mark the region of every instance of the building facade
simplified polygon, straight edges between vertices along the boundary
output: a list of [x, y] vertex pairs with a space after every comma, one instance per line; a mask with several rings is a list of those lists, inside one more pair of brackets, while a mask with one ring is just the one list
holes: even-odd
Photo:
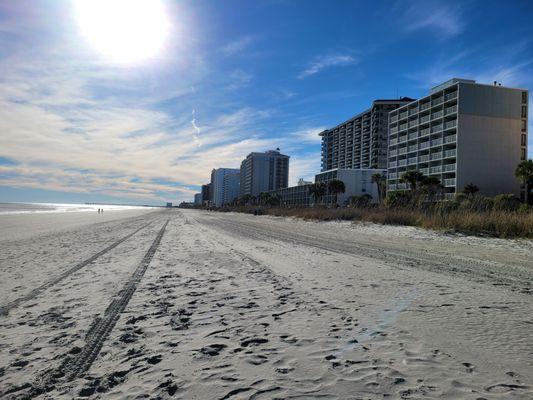
[[205, 205], [209, 204], [210, 196], [210, 189], [211, 185], [210, 183], [208, 184], [202, 185], [201, 192], [202, 200], [202, 204]]
[[513, 174], [519, 162], [527, 158], [528, 90], [510, 88], [494, 85], [477, 84], [472, 80], [454, 78], [430, 90], [430, 95], [405, 105], [390, 113], [389, 118], [388, 192], [408, 189], [406, 184], [400, 182], [401, 175], [408, 170], [417, 170], [428, 176], [436, 176], [443, 185], [446, 197], [451, 197], [471, 182], [480, 189], [480, 193], [489, 196], [505, 193], [520, 195], [520, 184]]
[[373, 202], [377, 202], [379, 198], [377, 185], [372, 182], [372, 175], [377, 174], [386, 174], [386, 170], [382, 169], [334, 169], [327, 171], [323, 171], [315, 176], [315, 183], [321, 182], [327, 184], [333, 180], [339, 180], [345, 183], [345, 192], [338, 195], [327, 193], [322, 199], [323, 204], [333, 204], [344, 205], [348, 203], [350, 197], [357, 196], [370, 195]]
[[198, 193], [194, 195], [194, 205], [197, 206], [202, 205], [202, 193]]
[[313, 204], [313, 200], [310, 192], [310, 188], [313, 184], [307, 184], [294, 186], [292, 187], [283, 188], [268, 192], [271, 196], [278, 196], [280, 202], [280, 206], [285, 207], [308, 207]]
[[211, 174], [212, 196], [211, 204], [217, 207], [221, 207], [224, 203], [225, 199], [225, 192], [224, 179], [226, 175], [235, 174], [239, 174], [240, 170], [239, 169], [223, 168], [219, 168], [217, 169], [213, 169]]
[[260, 153], [252, 152], [241, 162], [240, 177], [240, 196], [248, 195], [257, 196], [261, 193], [288, 187], [289, 165], [289, 156], [281, 154], [279, 149]]
[[239, 196], [240, 182], [240, 173], [233, 173], [224, 175], [224, 195], [223, 204], [230, 204], [234, 202]]
[[395, 100], [376, 100], [372, 103], [372, 107], [333, 128], [324, 131], [319, 134], [322, 138], [321, 159], [321, 171], [336, 169], [370, 169], [375, 168], [386, 169], [387, 161], [388, 126], [388, 114], [399, 107], [412, 101], [410, 98], [402, 98]]

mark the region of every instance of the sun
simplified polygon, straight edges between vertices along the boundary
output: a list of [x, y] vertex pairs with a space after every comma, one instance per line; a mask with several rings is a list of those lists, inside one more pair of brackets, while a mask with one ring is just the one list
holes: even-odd
[[75, 6], [76, 18], [82, 33], [97, 51], [111, 61], [119, 63], [135, 63], [155, 56], [162, 50], [168, 31], [168, 22], [163, 4], [158, 0], [75, 0]]

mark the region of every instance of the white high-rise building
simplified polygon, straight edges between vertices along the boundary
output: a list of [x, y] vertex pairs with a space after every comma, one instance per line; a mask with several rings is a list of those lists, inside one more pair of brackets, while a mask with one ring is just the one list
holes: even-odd
[[225, 200], [225, 188], [224, 181], [226, 175], [237, 174], [241, 173], [239, 169], [223, 168], [219, 168], [217, 169], [213, 169], [211, 175], [211, 182], [213, 193], [213, 198], [212, 202], [216, 207], [220, 207], [224, 204]]

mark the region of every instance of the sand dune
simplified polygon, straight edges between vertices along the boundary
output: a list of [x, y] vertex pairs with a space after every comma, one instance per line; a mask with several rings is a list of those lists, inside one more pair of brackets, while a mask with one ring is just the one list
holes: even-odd
[[533, 300], [533, 243], [443, 235], [409, 228], [333, 223], [315, 223], [246, 215], [190, 211], [148, 213], [0, 242], [2, 276], [0, 305], [5, 308], [0, 320], [0, 392], [4, 398], [97, 398], [266, 399], [304, 398], [339, 399], [529, 399], [533, 397]]

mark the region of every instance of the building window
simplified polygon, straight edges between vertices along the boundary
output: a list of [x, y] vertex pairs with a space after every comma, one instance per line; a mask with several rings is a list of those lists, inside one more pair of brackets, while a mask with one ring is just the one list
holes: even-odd
[[521, 150], [521, 160], [526, 160], [526, 150], [527, 149], [523, 148]]
[[522, 106], [522, 118], [527, 118], [527, 106]]
[[527, 102], [528, 93], [526, 92], [522, 92], [522, 103], [526, 104]]
[[527, 144], [527, 136], [524, 134], [522, 134], [521, 137], [521, 146], [526, 146]]
[[526, 132], [526, 128], [527, 124], [526, 125], [526, 120], [522, 120], [521, 123], [521, 130], [522, 132]]

